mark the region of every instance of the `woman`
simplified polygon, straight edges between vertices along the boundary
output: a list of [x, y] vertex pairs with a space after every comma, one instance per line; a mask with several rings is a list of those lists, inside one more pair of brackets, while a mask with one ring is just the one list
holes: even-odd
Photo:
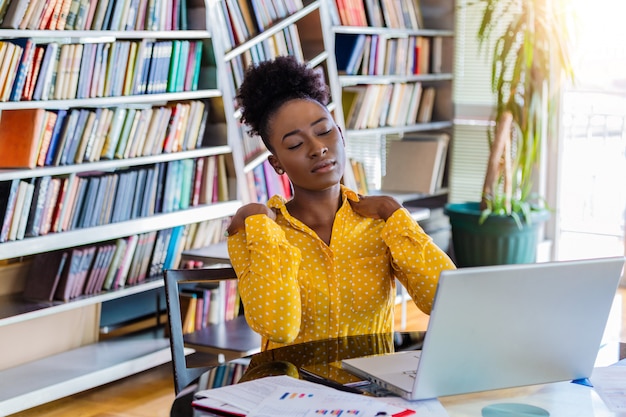
[[342, 133], [327, 109], [328, 89], [319, 73], [290, 57], [281, 57], [249, 68], [237, 95], [238, 103], [242, 109], [242, 119], [252, 133], [260, 136], [271, 154], [268, 160], [278, 175], [288, 175], [293, 187], [293, 198], [287, 202], [280, 196], [273, 196], [266, 205], [253, 203], [240, 207], [227, 230], [229, 254], [239, 279], [239, 288], [247, 321], [254, 330], [263, 336], [263, 350], [291, 344], [342, 336], [392, 332], [395, 293], [395, 276], [400, 280], [420, 309], [426, 313], [430, 313], [440, 270], [455, 268], [447, 255], [439, 249], [397, 201], [387, 196], [360, 196], [340, 183], [346, 163], [345, 145]]

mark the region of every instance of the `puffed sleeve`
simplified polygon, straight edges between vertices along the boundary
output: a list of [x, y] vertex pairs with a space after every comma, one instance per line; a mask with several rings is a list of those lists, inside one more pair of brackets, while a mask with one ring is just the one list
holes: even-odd
[[288, 242], [282, 229], [272, 220], [265, 215], [258, 214], [245, 218], [245, 230], [228, 237], [228, 246], [230, 258], [239, 280], [239, 289], [247, 321], [253, 330], [264, 338], [277, 343], [288, 343], [293, 341], [299, 333], [301, 321], [301, 306], [300, 291], [297, 278], [301, 257], [300, 250]]
[[398, 210], [388, 219], [382, 232], [382, 238], [390, 249], [393, 269], [396, 276], [405, 287], [413, 300], [422, 312], [429, 314], [431, 310], [436, 290], [440, 271], [448, 269], [455, 269], [455, 265], [444, 251], [439, 248], [410, 215], [405, 208]]

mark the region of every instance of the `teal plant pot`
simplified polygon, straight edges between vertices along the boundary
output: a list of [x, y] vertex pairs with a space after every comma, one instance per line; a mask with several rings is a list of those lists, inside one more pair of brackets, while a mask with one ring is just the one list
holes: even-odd
[[512, 217], [492, 215], [487, 218], [485, 222], [479, 224], [481, 212], [478, 202], [470, 202], [468, 203], [451, 203], [446, 205], [444, 211], [448, 217], [451, 225], [452, 241], [455, 261], [458, 267], [532, 263], [536, 261], [539, 228], [549, 217], [549, 210], [533, 212], [530, 223], [523, 223], [521, 230]]

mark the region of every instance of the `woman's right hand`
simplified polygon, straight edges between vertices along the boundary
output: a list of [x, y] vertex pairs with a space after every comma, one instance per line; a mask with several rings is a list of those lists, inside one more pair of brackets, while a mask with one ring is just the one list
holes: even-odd
[[249, 203], [239, 208], [236, 213], [231, 220], [231, 222], [227, 230], [228, 235], [231, 236], [244, 229], [245, 225], [245, 219], [250, 216], [258, 214], [264, 214], [268, 216], [271, 220], [276, 220], [276, 214], [273, 209], [269, 208], [265, 204], [257, 203]]

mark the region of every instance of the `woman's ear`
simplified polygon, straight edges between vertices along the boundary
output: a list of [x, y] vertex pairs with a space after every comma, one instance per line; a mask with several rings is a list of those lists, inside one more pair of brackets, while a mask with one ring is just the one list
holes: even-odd
[[271, 164], [275, 171], [278, 175], [283, 175], [286, 171], [281, 167], [279, 162], [273, 154], [271, 154], [268, 158], [268, 162]]

